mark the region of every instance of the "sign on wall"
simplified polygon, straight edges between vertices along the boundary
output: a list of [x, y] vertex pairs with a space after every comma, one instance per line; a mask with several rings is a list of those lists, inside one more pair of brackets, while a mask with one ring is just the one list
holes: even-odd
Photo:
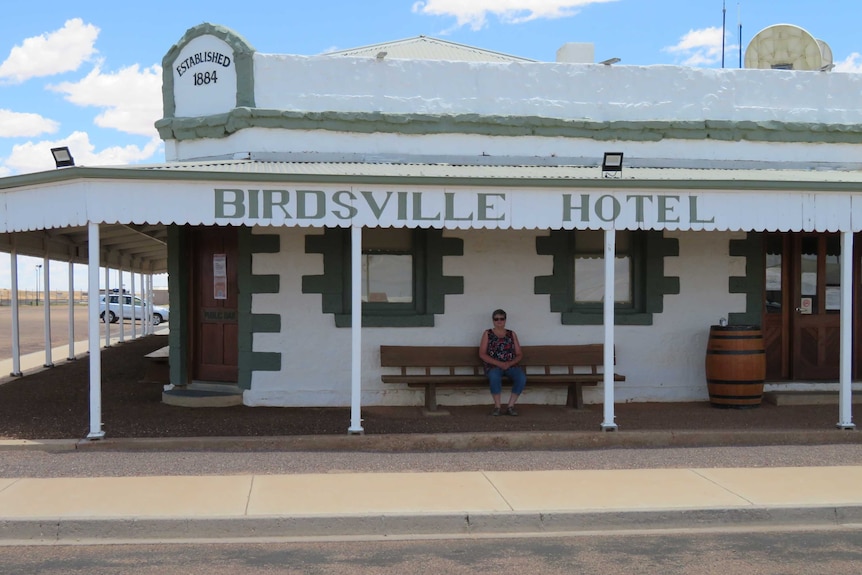
[[227, 300], [227, 281], [226, 258], [226, 254], [213, 254], [213, 270], [214, 292], [214, 299], [219, 300]]
[[[83, 181], [73, 184], [66, 183], [6, 192], [0, 208], [0, 224], [5, 232], [85, 224], [89, 222], [144, 221], [204, 225], [298, 226], [303, 227], [404, 227], [462, 229], [624, 229], [784, 231], [862, 231], [862, 194], [823, 192], [790, 193], [777, 191], [669, 190], [578, 190], [566, 189], [357, 185], [273, 184], [247, 183], [221, 184], [204, 181], [163, 182], [104, 180]], [[119, 193], [150, 198], [145, 204], [113, 202]], [[46, 204], [57, 207], [49, 211], [40, 208]]]
[[233, 49], [221, 39], [208, 35], [204, 35], [193, 39], [183, 47], [173, 64], [175, 117], [195, 117], [228, 112], [236, 107], [237, 87], [236, 62]]

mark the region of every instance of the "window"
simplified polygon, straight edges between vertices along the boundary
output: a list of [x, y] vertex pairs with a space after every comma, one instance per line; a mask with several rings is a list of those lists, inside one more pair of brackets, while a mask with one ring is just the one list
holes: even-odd
[[[603, 303], [604, 299], [604, 231], [575, 231], [574, 276], [574, 301], [575, 305]], [[630, 307], [633, 303], [633, 295], [632, 288], [634, 271], [630, 243], [631, 231], [617, 232], [616, 247], [614, 298], [616, 304]]]
[[[551, 311], [561, 313], [561, 323], [576, 325], [597, 325], [603, 323], [604, 273], [604, 232], [599, 230], [552, 230], [548, 236], [537, 238], [537, 254], [553, 256], [553, 275], [535, 277], [535, 293], [550, 294]], [[679, 277], [664, 277], [664, 257], [678, 255], [678, 240], [664, 238], [661, 231], [616, 231], [615, 286], [615, 322], [622, 325], [651, 325], [653, 314], [663, 311], [663, 294], [679, 293]]]
[[[424, 240], [425, 234], [424, 230], [381, 228], [364, 228], [362, 232], [362, 288], [363, 316], [377, 315], [392, 316], [425, 315], [426, 256], [427, 252]], [[344, 309], [351, 310], [350, 268], [350, 232], [344, 234], [344, 276], [346, 280], [343, 287]]]
[[[459, 276], [442, 276], [443, 257], [463, 255], [463, 241], [458, 238], [444, 238], [441, 230], [378, 228], [364, 228], [363, 233], [362, 260], [362, 313], [364, 326], [389, 327], [434, 326], [434, 315], [444, 313], [445, 294], [463, 294], [463, 278]], [[324, 235], [306, 235], [306, 252], [324, 254], [324, 275], [303, 277], [303, 293], [322, 293], [324, 313], [333, 313], [337, 327], [349, 327], [351, 323], [351, 238], [350, 229], [325, 229]]]
[[415, 277], [413, 248], [414, 244], [413, 231], [408, 229], [367, 229], [363, 230], [362, 249], [362, 301], [370, 303], [414, 303], [414, 278]]

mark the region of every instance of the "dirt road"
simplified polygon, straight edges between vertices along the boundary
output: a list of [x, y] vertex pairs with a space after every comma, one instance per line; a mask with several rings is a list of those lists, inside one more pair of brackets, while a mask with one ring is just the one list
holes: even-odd
[[[19, 342], [21, 355], [42, 351], [45, 349], [44, 306], [19, 306]], [[50, 323], [52, 347], [68, 344], [69, 313], [67, 304], [52, 306], [50, 310]], [[0, 310], [0, 359], [12, 358], [12, 308], [4, 305]], [[74, 341], [86, 340], [88, 336], [87, 305], [77, 305], [74, 310]], [[125, 336], [131, 338], [132, 324], [128, 319], [125, 323]], [[119, 334], [119, 324], [112, 324], [111, 329], [112, 336]], [[137, 333], [140, 334], [142, 328], [139, 320], [136, 324]], [[105, 326], [100, 321], [100, 335], [104, 334]]]

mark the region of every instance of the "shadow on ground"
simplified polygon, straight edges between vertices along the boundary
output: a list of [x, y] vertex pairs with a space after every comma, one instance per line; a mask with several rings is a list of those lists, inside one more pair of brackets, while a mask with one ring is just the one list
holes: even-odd
[[[145, 354], [167, 345], [167, 336], [153, 335], [102, 350], [102, 419], [107, 436], [118, 438], [208, 437], [219, 436], [252, 437], [310, 435], [345, 435], [350, 424], [350, 408], [277, 408], [271, 407], [185, 408], [161, 404], [162, 384], [140, 382], [147, 368]], [[89, 361], [80, 359], [0, 384], [0, 439], [64, 439], [85, 437], [89, 430]], [[516, 431], [527, 432], [599, 431], [603, 415], [601, 405], [593, 405], [582, 411], [567, 410], [561, 406], [530, 406], [527, 393], [518, 417], [491, 417], [487, 406], [448, 407], [449, 415], [427, 417], [419, 407], [368, 407], [361, 410], [365, 434], [431, 434]], [[689, 430], [744, 431], [797, 431], [834, 429], [838, 418], [838, 405], [800, 406], [776, 406], [765, 403], [757, 409], [718, 409], [705, 402], [620, 404], [615, 406], [616, 422], [625, 431]]]

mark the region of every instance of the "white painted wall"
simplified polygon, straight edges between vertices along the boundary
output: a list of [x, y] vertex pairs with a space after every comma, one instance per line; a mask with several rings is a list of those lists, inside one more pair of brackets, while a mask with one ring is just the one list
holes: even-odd
[[677, 66], [634, 66], [524, 62], [499, 63], [393, 59], [380, 61], [364, 58], [341, 58], [337, 57], [257, 54], [254, 59], [256, 105], [262, 109], [359, 112], [382, 111], [394, 113], [454, 114], [537, 116], [600, 121], [701, 120], [826, 122], [852, 124], [862, 122], [858, 96], [862, 89], [862, 74], [736, 69], [712, 69]]
[[176, 161], [236, 154], [244, 158], [250, 153], [296, 154], [307, 155], [306, 160], [314, 160], [314, 154], [341, 155], [356, 155], [369, 162], [394, 160], [412, 156], [462, 157], [469, 161], [481, 163], [509, 157], [546, 158], [601, 158], [605, 151], [624, 151], [628, 165], [637, 158], [649, 158], [652, 165], [661, 164], [655, 160], [671, 160], [676, 163], [687, 160], [701, 160], [701, 167], [711, 167], [709, 162], [752, 161], [810, 165], [819, 162], [855, 164], [859, 162], [858, 146], [851, 144], [821, 144], [702, 140], [663, 140], [658, 142], [604, 141], [571, 138], [526, 136], [510, 137], [461, 134], [430, 134], [414, 135], [381, 133], [363, 134], [317, 130], [279, 130], [259, 128], [248, 128], [224, 138], [175, 141], [166, 141], [166, 160]]
[[[444, 232], [464, 240], [464, 257], [444, 257], [444, 274], [464, 276], [464, 294], [446, 296], [446, 314], [437, 316], [434, 328], [365, 328], [363, 332], [363, 405], [422, 405], [422, 392], [380, 382], [379, 346], [383, 344], [424, 345], [477, 345], [483, 330], [491, 326], [490, 313], [498, 307], [508, 310], [508, 326], [517, 332], [522, 344], [574, 344], [602, 342], [602, 326], [561, 326], [559, 314], [549, 312], [549, 295], [534, 295], [534, 276], [551, 274], [551, 256], [535, 256], [535, 238], [544, 231], [469, 230]], [[680, 256], [665, 258], [665, 275], [680, 276], [681, 293], [664, 297], [664, 313], [655, 315], [653, 326], [621, 326], [616, 329], [617, 371], [627, 376], [627, 381], [616, 385], [617, 401], [678, 401], [707, 399], [704, 362], [709, 326], [731, 312], [744, 312], [745, 295], [727, 293], [728, 277], [744, 275], [744, 259], [727, 255], [730, 238], [744, 238], [745, 234], [710, 232], [666, 232], [667, 237], [680, 238]], [[344, 406], [350, 403], [350, 329], [335, 327], [332, 315], [322, 313], [319, 294], [301, 294], [301, 276], [323, 273], [323, 256], [304, 253], [304, 234], [319, 232], [294, 228], [260, 229], [260, 233], [277, 233], [281, 238], [281, 253], [254, 255], [254, 274], [281, 274], [281, 293], [254, 295], [253, 313], [281, 313], [282, 334], [254, 334], [253, 351], [282, 353], [283, 363], [281, 372], [253, 372], [252, 387], [243, 398], [248, 406]], [[438, 391], [441, 405], [485, 404], [491, 400], [485, 391]], [[523, 402], [563, 404], [565, 391], [530, 389], [529, 384]], [[585, 389], [586, 403], [601, 403], [603, 393], [600, 387]], [[703, 266], [705, 258], [713, 263]]]

